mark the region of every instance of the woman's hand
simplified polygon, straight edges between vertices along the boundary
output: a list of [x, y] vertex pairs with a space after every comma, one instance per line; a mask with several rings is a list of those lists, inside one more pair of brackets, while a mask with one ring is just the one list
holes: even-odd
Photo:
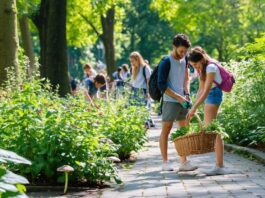
[[196, 111], [196, 109], [195, 108], [191, 108], [188, 113], [186, 117], [187, 120], [189, 120], [195, 115]]

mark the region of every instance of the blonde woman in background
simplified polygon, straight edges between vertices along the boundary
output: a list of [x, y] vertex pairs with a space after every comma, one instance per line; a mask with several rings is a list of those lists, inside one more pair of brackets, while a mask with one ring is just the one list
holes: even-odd
[[139, 52], [132, 52], [130, 55], [130, 61], [132, 69], [132, 79], [131, 77], [132, 93], [130, 99], [130, 103], [134, 105], [146, 105], [147, 102], [150, 97], [148, 83], [151, 75], [151, 71], [150, 67], [146, 64], [143, 58]]

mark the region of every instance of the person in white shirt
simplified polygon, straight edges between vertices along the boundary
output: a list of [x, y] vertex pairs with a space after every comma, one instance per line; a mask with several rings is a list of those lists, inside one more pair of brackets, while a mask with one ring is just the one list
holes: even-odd
[[[222, 102], [223, 94], [221, 88], [216, 84], [221, 84], [222, 80], [219, 69], [217, 65], [217, 61], [211, 58], [205, 51], [205, 50], [200, 47], [196, 47], [191, 50], [188, 58], [189, 64], [195, 68], [199, 74], [200, 78], [199, 89], [197, 94], [197, 98], [193, 106], [190, 110], [187, 115], [187, 120], [191, 119], [194, 115], [199, 106], [205, 101], [204, 112], [204, 123], [207, 127], [217, 116], [218, 111], [220, 106]], [[215, 146], [216, 162], [216, 166], [211, 170], [206, 172], [207, 175], [221, 175], [227, 172], [223, 164], [223, 154], [224, 148], [223, 141], [220, 135], [217, 135]]]
[[131, 80], [132, 90], [132, 94], [131, 98], [130, 103], [136, 105], [146, 105], [149, 98], [150, 98], [149, 91], [148, 83], [151, 75], [151, 70], [149, 66], [145, 63], [143, 58], [139, 52], [132, 52], [130, 56], [130, 61], [132, 68], [132, 76]]

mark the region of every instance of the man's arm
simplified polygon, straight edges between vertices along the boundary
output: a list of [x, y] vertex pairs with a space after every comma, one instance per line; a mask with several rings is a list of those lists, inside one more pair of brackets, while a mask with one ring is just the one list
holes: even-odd
[[177, 100], [178, 100], [179, 103], [184, 103], [182, 102], [187, 101], [184, 97], [178, 94], [169, 88], [167, 88], [165, 92], [168, 96], [175, 98]]

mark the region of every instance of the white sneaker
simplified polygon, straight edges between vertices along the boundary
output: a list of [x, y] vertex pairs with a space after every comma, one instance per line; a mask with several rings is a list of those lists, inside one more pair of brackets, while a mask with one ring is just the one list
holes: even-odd
[[162, 171], [173, 171], [174, 170], [172, 166], [167, 162], [163, 162], [162, 169]]
[[212, 169], [208, 171], [204, 171], [205, 174], [209, 176], [219, 175], [223, 175], [229, 173], [225, 170], [227, 169], [223, 166], [224, 167], [213, 167]]
[[199, 167], [191, 165], [192, 164], [188, 161], [186, 161], [186, 162], [180, 165], [179, 170], [180, 171], [193, 171], [197, 169]]

